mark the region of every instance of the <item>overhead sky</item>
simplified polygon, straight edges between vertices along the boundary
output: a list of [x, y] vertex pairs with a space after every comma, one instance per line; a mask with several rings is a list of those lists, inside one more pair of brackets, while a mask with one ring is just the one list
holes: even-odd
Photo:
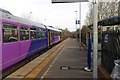
[[[46, 25], [49, 25], [64, 29], [67, 28], [71, 31], [75, 31], [76, 29], [75, 24], [76, 12], [74, 11], [77, 11], [77, 15], [79, 18], [78, 14], [79, 16], [79, 3], [69, 3], [57, 4], [53, 4], [52, 5], [51, 0], [0, 0], [0, 8], [10, 11], [13, 15], [21, 17], [29, 17], [30, 15], [30, 19], [34, 21], [40, 22]], [[89, 4], [87, 1], [86, 3], [82, 2], [81, 9], [81, 24], [82, 26], [85, 22], [86, 15], [89, 11], [88, 8], [89, 10], [88, 6]]]

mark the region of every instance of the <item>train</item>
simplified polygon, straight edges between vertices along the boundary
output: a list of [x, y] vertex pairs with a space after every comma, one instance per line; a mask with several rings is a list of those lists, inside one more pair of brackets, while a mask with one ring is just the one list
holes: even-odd
[[0, 9], [0, 71], [4, 70], [17, 63], [27, 58], [46, 48], [48, 48], [54, 44], [60, 41], [61, 39], [61, 30], [58, 29], [51, 26], [47, 26], [43, 24], [39, 23], [29, 20], [16, 16], [15, 16], [8, 11], [3, 9]]

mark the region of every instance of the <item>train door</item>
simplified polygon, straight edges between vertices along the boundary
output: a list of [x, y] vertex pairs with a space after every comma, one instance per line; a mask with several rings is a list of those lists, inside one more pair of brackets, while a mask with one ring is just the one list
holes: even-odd
[[51, 33], [49, 29], [48, 31], [48, 47], [52, 46], [51, 45]]

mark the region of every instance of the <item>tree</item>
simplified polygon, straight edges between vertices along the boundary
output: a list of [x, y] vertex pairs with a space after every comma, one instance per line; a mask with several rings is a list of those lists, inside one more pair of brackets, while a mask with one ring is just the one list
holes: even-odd
[[[120, 15], [120, 9], [119, 11], [120, 7], [120, 4], [119, 6], [120, 2], [119, 3], [117, 2], [99, 2], [98, 5], [98, 21], [102, 20], [102, 19], [111, 17], [119, 15], [117, 14], [119, 13]], [[89, 12], [86, 17], [86, 25], [91, 25], [93, 22], [93, 17], [92, 19], [93, 15], [93, 5], [94, 4], [90, 3], [89, 8]]]

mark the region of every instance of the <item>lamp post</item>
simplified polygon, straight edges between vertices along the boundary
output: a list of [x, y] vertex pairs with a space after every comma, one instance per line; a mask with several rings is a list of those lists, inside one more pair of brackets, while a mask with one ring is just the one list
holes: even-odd
[[77, 39], [77, 20], [78, 14], [77, 16], [77, 11], [75, 11], [76, 15], [75, 21], [76, 31], [76, 41]]
[[81, 1], [79, 4], [79, 21], [80, 19], [79, 28], [79, 37], [80, 47], [80, 51], [81, 49]]
[[46, 24], [46, 20], [48, 19], [44, 19], [44, 22], [42, 23]]
[[29, 15], [29, 20], [30, 20], [32, 12], [30, 12]]

